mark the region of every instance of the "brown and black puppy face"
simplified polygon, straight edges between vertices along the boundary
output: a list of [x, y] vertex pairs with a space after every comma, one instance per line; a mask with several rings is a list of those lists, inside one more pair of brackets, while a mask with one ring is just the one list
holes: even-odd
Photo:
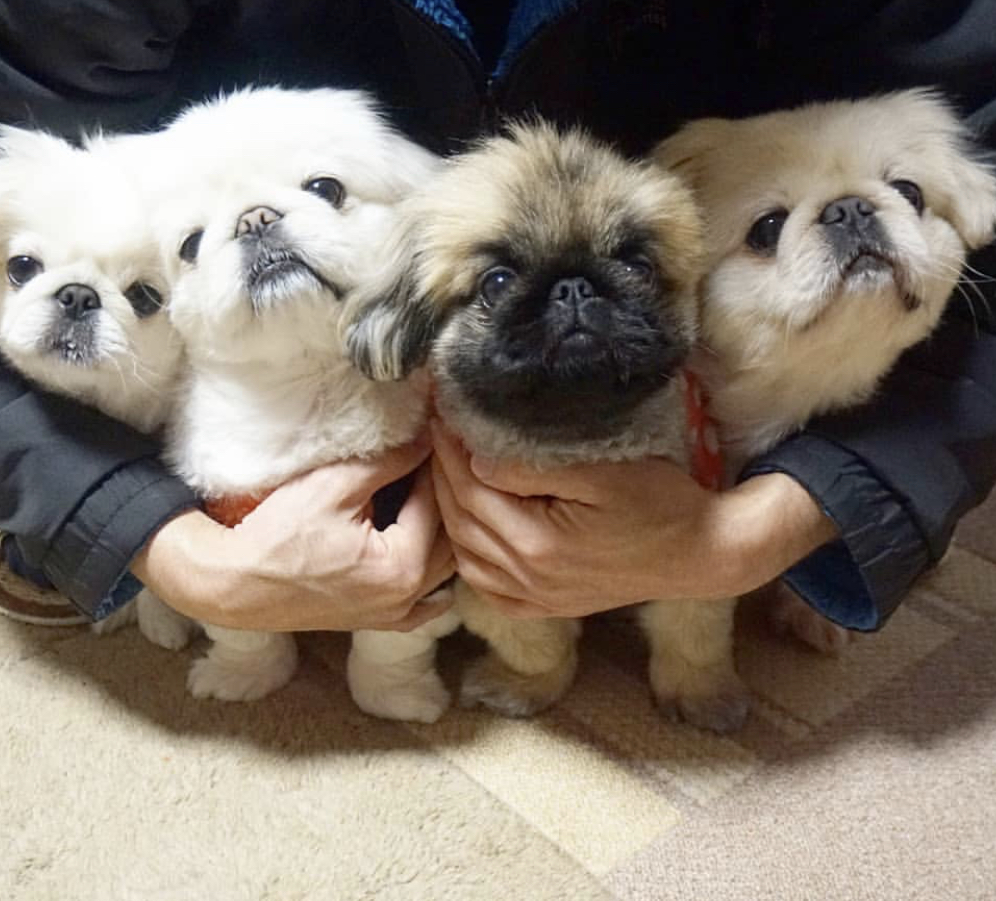
[[694, 292], [701, 256], [699, 220], [689, 194], [675, 177], [626, 160], [578, 131], [562, 134], [547, 125], [513, 126], [508, 136], [492, 139], [456, 160], [414, 202], [411, 214], [412, 265], [402, 291], [365, 309], [350, 336], [358, 361], [372, 374], [398, 376], [432, 349], [432, 366], [441, 399], [449, 408], [468, 409], [489, 421], [538, 439], [562, 442], [608, 437], [628, 427], [641, 403], [667, 383], [695, 340], [697, 319]]

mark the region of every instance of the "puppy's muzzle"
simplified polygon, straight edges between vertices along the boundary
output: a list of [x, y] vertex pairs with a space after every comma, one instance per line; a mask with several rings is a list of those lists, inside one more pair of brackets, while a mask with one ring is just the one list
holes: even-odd
[[99, 294], [89, 286], [77, 283], [70, 283], [60, 288], [53, 296], [54, 300], [59, 304], [64, 315], [71, 320], [81, 320], [88, 312], [101, 308], [101, 302]]
[[239, 238], [249, 235], [262, 236], [269, 227], [283, 218], [283, 214], [267, 206], [257, 206], [242, 213], [238, 218], [235, 231], [235, 237]]
[[846, 275], [853, 275], [894, 268], [894, 254], [891, 242], [880, 220], [877, 207], [865, 198], [854, 196], [845, 196], [832, 201], [821, 211], [818, 221], [828, 239], [836, 257]]
[[847, 196], [832, 201], [821, 211], [818, 220], [834, 249], [840, 257], [847, 257], [860, 247], [866, 247], [870, 250], [879, 249], [884, 250], [888, 243], [887, 237], [877, 215], [878, 210], [871, 202], [864, 198], [855, 196]]
[[603, 298], [599, 296], [593, 285], [584, 277], [572, 277], [558, 280], [549, 291], [550, 313], [550, 320], [555, 338], [561, 340], [570, 338], [574, 335], [598, 335], [608, 328], [611, 319], [610, 312]]

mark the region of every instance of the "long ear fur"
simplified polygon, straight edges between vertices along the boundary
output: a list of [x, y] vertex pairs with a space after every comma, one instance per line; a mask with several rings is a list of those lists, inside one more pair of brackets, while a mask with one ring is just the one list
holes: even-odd
[[993, 159], [983, 156], [977, 148], [965, 145], [961, 148], [962, 152], [951, 155], [947, 172], [952, 182], [952, 198], [951, 221], [969, 250], [978, 249], [991, 243], [996, 237], [996, 171]]
[[700, 173], [703, 157], [717, 146], [722, 146], [727, 137], [730, 120], [717, 118], [704, 118], [689, 122], [671, 136], [658, 143], [651, 151], [651, 157], [653, 161], [664, 168], [676, 171], [692, 183], [696, 182]]
[[377, 277], [355, 291], [348, 300], [349, 308], [344, 319], [346, 350], [353, 364], [369, 378], [381, 381], [402, 379], [426, 361], [441, 318], [438, 309], [424, 295], [419, 288], [416, 225], [413, 219], [403, 216], [383, 254], [384, 264]]
[[921, 159], [931, 166], [940, 195], [941, 212], [953, 225], [969, 250], [977, 249], [990, 243], [996, 236], [996, 160], [991, 153], [986, 153], [967, 122], [963, 120], [940, 92], [930, 88], [916, 88], [886, 96], [885, 100], [898, 106], [912, 127], [919, 127], [932, 138], [930, 145], [921, 150]]

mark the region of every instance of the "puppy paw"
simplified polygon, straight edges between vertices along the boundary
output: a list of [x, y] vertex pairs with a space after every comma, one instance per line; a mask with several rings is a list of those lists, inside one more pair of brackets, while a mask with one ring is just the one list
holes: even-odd
[[136, 601], [138, 625], [141, 632], [150, 642], [168, 650], [179, 650], [187, 646], [198, 627], [196, 623], [171, 608], [150, 593], [142, 592]]
[[483, 706], [509, 717], [527, 717], [546, 709], [554, 704], [565, 694], [572, 684], [576, 668], [576, 660], [573, 656], [551, 670], [536, 674], [522, 674], [511, 669], [492, 652], [470, 664], [464, 676], [460, 694], [460, 705], [465, 708]]
[[348, 684], [352, 697], [359, 708], [370, 715], [384, 719], [425, 723], [430, 724], [436, 722], [450, 706], [450, 694], [433, 668], [414, 674], [355, 658], [351, 654], [347, 668]]
[[103, 619], [93, 623], [90, 628], [96, 634], [103, 636], [112, 634], [136, 622], [137, 618], [137, 606], [136, 602], [130, 602]]
[[747, 688], [733, 669], [731, 659], [706, 666], [694, 666], [681, 658], [671, 657], [652, 657], [650, 672], [651, 688], [658, 707], [664, 717], [673, 722], [685, 722], [696, 727], [723, 734], [736, 731], [743, 726], [750, 709], [750, 696]]
[[290, 635], [273, 635], [274, 640], [257, 654], [231, 652], [217, 643], [206, 656], [193, 663], [188, 674], [187, 689], [195, 698], [212, 698], [228, 701], [252, 701], [266, 696], [285, 685], [292, 677], [297, 667], [296, 643]]
[[704, 696], [655, 696], [658, 708], [663, 716], [671, 722], [685, 722], [696, 727], [721, 734], [736, 732], [744, 725], [750, 709], [750, 699], [745, 690], [734, 690], [714, 695]]
[[854, 633], [837, 625], [821, 615], [793, 592], [787, 585], [779, 584], [768, 604], [769, 621], [776, 634], [793, 637], [820, 653], [831, 656], [839, 656], [853, 640]]

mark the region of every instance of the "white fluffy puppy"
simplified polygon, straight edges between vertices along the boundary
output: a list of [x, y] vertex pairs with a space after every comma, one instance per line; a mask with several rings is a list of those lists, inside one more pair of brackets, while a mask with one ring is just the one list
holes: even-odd
[[[6, 283], [0, 293], [0, 349], [13, 366], [41, 387], [89, 404], [143, 432], [152, 432], [164, 423], [172, 402], [174, 385], [182, 360], [182, 345], [164, 310], [168, 292], [143, 193], [128, 161], [142, 139], [90, 137], [81, 148], [43, 132], [4, 127], [0, 132], [0, 242], [6, 267]], [[135, 603], [97, 625], [97, 631], [109, 631], [137, 616], [143, 631], [153, 642], [173, 648], [187, 641], [183, 621], [144, 591]]]
[[[902, 352], [931, 334], [958, 282], [967, 251], [992, 241], [996, 209], [996, 181], [990, 168], [972, 153], [966, 130], [940, 96], [928, 90], [910, 90], [862, 100], [825, 103], [739, 120], [708, 119], [693, 122], [656, 148], [655, 159], [688, 178], [706, 215], [708, 271], [701, 288], [703, 349], [697, 364], [709, 393], [731, 479], [746, 462], [819, 414], [865, 402]], [[800, 637], [827, 651], [839, 646], [843, 633], [797, 600], [781, 611]]]
[[[173, 296], [169, 316], [187, 344], [188, 371], [168, 433], [167, 456], [176, 472], [207, 499], [209, 512], [224, 520], [223, 509], [248, 508], [288, 478], [318, 465], [348, 457], [371, 455], [411, 440], [424, 423], [427, 385], [414, 382], [373, 384], [350, 365], [338, 333], [344, 299], [377, 268], [396, 203], [426, 178], [437, 159], [391, 130], [363, 93], [340, 90], [297, 91], [259, 87], [190, 108], [163, 133], [156, 167], [171, 174], [171, 197], [163, 201], [158, 219]], [[236, 700], [259, 698], [286, 683], [297, 666], [293, 636], [204, 627], [214, 644], [207, 656], [194, 664], [187, 684], [194, 695]], [[384, 667], [407, 658], [410, 636], [387, 632], [370, 640], [371, 648], [397, 643], [403, 650], [379, 658]], [[446, 705], [438, 678], [429, 688], [433, 719]], [[395, 715], [420, 717], [417, 709], [394, 711]], [[372, 680], [381, 669], [377, 662], [370, 665]]]
[[0, 348], [13, 365], [40, 386], [92, 405], [146, 433], [163, 423], [172, 397], [171, 388], [181, 357], [181, 345], [163, 309], [167, 292], [159, 261], [158, 246], [136, 183], [122, 166], [119, 144], [96, 137], [80, 148], [47, 133], [6, 127], [0, 130], [0, 236], [6, 268], [6, 283], [0, 297]]

